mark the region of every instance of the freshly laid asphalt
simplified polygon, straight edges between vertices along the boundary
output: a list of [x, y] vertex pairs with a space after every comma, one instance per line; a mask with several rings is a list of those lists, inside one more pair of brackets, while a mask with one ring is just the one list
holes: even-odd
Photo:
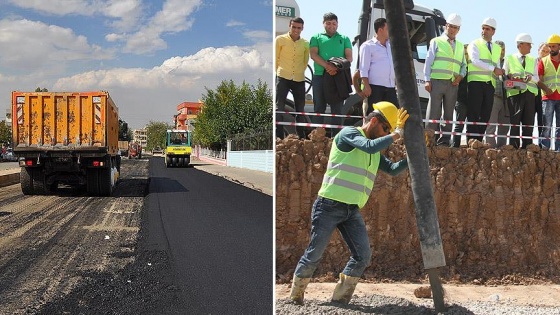
[[[140, 246], [145, 250], [166, 251], [169, 257], [175, 285], [179, 288], [178, 292], [179, 310], [192, 314], [269, 314], [273, 312], [273, 213], [272, 196], [266, 194], [201, 170], [197, 166], [186, 168], [166, 168], [162, 157], [152, 157], [150, 161], [150, 176], [149, 193], [145, 200], [145, 216], [142, 221], [147, 226], [147, 236]], [[233, 176], [235, 172], [251, 177], [246, 170], [236, 169], [229, 171], [228, 176]], [[218, 167], [203, 165], [202, 167], [220, 171], [222, 175], [227, 171], [224, 166]], [[272, 186], [272, 173], [269, 177]]]
[[[192, 161], [192, 166], [185, 168], [166, 168], [162, 157], [150, 157], [149, 166], [150, 177], [148, 193], [144, 200], [142, 224], [137, 252], [155, 256], [163, 254], [168, 271], [161, 275], [160, 282], [169, 283], [168, 288], [177, 288], [162, 294], [172, 294], [172, 302], [167, 309], [161, 309], [161, 314], [273, 314], [273, 204], [272, 200], [273, 174], [269, 173], [225, 166], [221, 163], [210, 158]], [[0, 187], [19, 182], [19, 168], [17, 163], [0, 163]]]

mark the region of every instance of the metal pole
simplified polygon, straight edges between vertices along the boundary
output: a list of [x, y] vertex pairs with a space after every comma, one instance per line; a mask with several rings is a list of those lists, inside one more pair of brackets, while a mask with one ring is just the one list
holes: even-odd
[[415, 205], [417, 226], [424, 266], [429, 276], [435, 308], [437, 312], [445, 312], [445, 307], [443, 295], [443, 290], [439, 276], [438, 268], [446, 265], [431, 182], [431, 178], [422, 122], [421, 111], [411, 50], [403, 0], [384, 0], [389, 32], [389, 38], [392, 49], [392, 55], [395, 68], [396, 83], [398, 90], [398, 99], [401, 106], [409, 112], [410, 116], [405, 127], [405, 143], [411, 179], [411, 183]]

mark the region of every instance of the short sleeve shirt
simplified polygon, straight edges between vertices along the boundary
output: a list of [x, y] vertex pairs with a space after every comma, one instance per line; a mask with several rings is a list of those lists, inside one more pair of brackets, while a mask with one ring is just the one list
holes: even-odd
[[[345, 49], [347, 48], [351, 49], [352, 47], [350, 40], [347, 36], [342, 35], [337, 32], [330, 38], [325, 32], [317, 34], [311, 37], [310, 42], [310, 47], [318, 47], [318, 55], [326, 61], [333, 57], [345, 57]], [[323, 75], [324, 71], [324, 67], [314, 62], [314, 75]]]

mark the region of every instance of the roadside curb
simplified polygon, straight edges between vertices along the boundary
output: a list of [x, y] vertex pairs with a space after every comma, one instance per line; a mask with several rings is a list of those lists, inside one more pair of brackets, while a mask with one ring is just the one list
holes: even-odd
[[20, 171], [18, 168], [17, 170], [11, 171], [7, 171], [3, 174], [0, 175], [0, 187], [3, 187], [19, 183], [20, 181]]

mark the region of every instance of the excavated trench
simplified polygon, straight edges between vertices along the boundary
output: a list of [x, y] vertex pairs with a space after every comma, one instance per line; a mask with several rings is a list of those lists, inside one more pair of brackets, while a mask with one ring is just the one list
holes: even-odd
[[[466, 147], [456, 148], [436, 147], [430, 138], [428, 153], [431, 174], [433, 189], [447, 266], [441, 269], [443, 280], [447, 282], [494, 284], [526, 284], [544, 282], [560, 283], [560, 271], [556, 267], [560, 262], [560, 180], [556, 175], [560, 170], [560, 154], [542, 150], [534, 144], [524, 150], [517, 150], [510, 146], [492, 150], [476, 140]], [[325, 170], [332, 139], [325, 137], [325, 130], [320, 128], [312, 132], [307, 140], [290, 136], [276, 143], [276, 261], [277, 283], [289, 282], [293, 271], [309, 240], [310, 212]], [[379, 172], [371, 197], [362, 212], [368, 231], [373, 252], [372, 260], [364, 275], [365, 281], [417, 281], [425, 276], [418, 237], [409, 172], [393, 177]], [[330, 282], [345, 265], [349, 255], [340, 235], [334, 234], [315, 276]], [[383, 152], [394, 161], [407, 156], [403, 141], [398, 141]]]

